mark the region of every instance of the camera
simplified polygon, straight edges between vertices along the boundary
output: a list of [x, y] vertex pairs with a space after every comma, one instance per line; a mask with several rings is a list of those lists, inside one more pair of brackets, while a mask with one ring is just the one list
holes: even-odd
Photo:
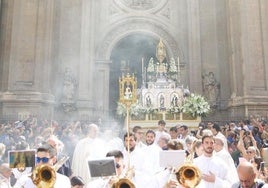
[[248, 131], [244, 129], [241, 130], [244, 131], [244, 136], [249, 136], [250, 135], [250, 131]]
[[265, 162], [261, 162], [260, 164], [260, 168], [259, 168], [261, 172], [264, 172], [266, 164], [265, 166]]
[[249, 136], [250, 134], [250, 132], [249, 131], [245, 131], [244, 134], [245, 136]]

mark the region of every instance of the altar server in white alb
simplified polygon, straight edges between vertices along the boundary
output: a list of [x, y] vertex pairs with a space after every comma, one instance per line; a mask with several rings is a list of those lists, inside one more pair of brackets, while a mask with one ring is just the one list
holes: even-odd
[[161, 169], [160, 167], [159, 158], [159, 154], [162, 149], [160, 148], [158, 144], [154, 144], [155, 136], [156, 135], [154, 131], [152, 130], [148, 130], [146, 133], [145, 137], [146, 145], [143, 149], [142, 147], [142, 151], [144, 154], [144, 167], [145, 171], [144, 172], [148, 174], [146, 175], [152, 176], [164, 169]]
[[237, 171], [235, 166], [234, 161], [229, 152], [225, 149], [224, 144], [224, 140], [220, 137], [216, 137], [218, 136], [214, 137], [215, 143], [214, 145], [215, 155], [216, 156], [220, 158], [225, 162], [228, 167], [228, 172], [231, 173], [232, 178], [233, 182], [234, 183], [238, 181], [239, 180]]
[[144, 158], [145, 160], [144, 152], [143, 154], [142, 149], [136, 148], [136, 138], [134, 134], [135, 133], [125, 133], [124, 138], [125, 149], [124, 149], [123, 153], [125, 164], [126, 171], [129, 173], [126, 173], [133, 177], [130, 177], [137, 188], [141, 188], [144, 187], [145, 183], [149, 179], [146, 173], [144, 172], [146, 172], [144, 162], [145, 164]]
[[161, 136], [165, 135], [169, 137], [171, 136], [166, 132], [165, 127], [166, 129], [166, 122], [163, 120], [159, 120], [158, 123], [158, 128], [155, 132], [155, 134], [156, 134], [154, 143], [157, 144], [158, 141]]
[[228, 167], [222, 159], [213, 155], [214, 149], [214, 139], [212, 135], [206, 135], [202, 137], [202, 144], [204, 152], [203, 155], [200, 156], [194, 159], [194, 165], [196, 165], [200, 170], [202, 174], [202, 180], [206, 188], [224, 188], [231, 187], [233, 181], [233, 177], [231, 175], [228, 170]]

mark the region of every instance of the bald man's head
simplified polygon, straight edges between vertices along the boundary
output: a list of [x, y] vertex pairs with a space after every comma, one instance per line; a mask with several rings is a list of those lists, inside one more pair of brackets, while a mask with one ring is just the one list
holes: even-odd
[[99, 131], [99, 127], [95, 124], [94, 123], [90, 124], [87, 126], [88, 130], [88, 135], [89, 137], [94, 139], [95, 138], [97, 137]]
[[242, 162], [238, 165], [237, 170], [239, 172], [243, 173], [252, 174], [250, 175], [254, 174], [254, 165], [253, 167], [252, 163], [245, 161], [246, 162]]
[[256, 177], [256, 173], [254, 171], [254, 167], [252, 163], [248, 162], [242, 162], [238, 165], [237, 170], [240, 182], [242, 188], [247, 187], [251, 187], [253, 186], [255, 182], [254, 181]]

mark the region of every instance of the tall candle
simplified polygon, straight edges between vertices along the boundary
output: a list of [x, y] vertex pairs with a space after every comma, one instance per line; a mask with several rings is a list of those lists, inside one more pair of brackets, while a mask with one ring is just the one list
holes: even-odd
[[144, 67], [144, 59], [142, 57], [142, 76], [144, 71], [144, 69], [143, 71]]

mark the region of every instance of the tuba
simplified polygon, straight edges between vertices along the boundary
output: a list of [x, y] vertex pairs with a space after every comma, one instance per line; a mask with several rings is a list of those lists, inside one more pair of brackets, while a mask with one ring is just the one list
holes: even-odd
[[122, 178], [120, 179], [115, 183], [112, 185], [112, 188], [135, 188], [135, 185], [127, 178]]
[[201, 173], [199, 169], [195, 166], [191, 164], [187, 163], [183, 165], [182, 165], [175, 174], [178, 181], [178, 182], [186, 188], [193, 188], [197, 186], [200, 183], [201, 179]]
[[39, 166], [38, 166], [34, 169], [32, 174], [31, 177], [33, 181], [33, 182], [37, 187], [38, 188], [53, 188], [54, 185], [56, 181], [56, 172], [54, 168], [48, 165], [41, 165]]
[[40, 165], [35, 167], [32, 173], [31, 178], [33, 182], [37, 187], [38, 188], [53, 188], [54, 185], [56, 181], [56, 171], [70, 158], [66, 156], [60, 160], [53, 166], [48, 165], [46, 164]]

